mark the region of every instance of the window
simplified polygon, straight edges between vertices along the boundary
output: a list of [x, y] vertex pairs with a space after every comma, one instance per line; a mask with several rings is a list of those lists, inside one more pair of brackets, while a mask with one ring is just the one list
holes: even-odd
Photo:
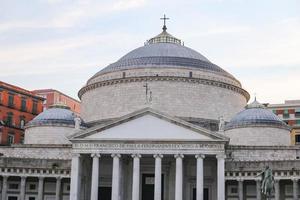
[[10, 107], [14, 107], [14, 96], [13, 95], [9, 95], [8, 102], [8, 106]]
[[300, 120], [296, 120], [296, 124], [299, 125], [300, 125]]
[[124, 73], [122, 75], [124, 79], [126, 76], [126, 72], [122, 72]]
[[2, 93], [0, 91], [0, 105], [2, 102]]
[[300, 109], [295, 109], [295, 117], [299, 117], [300, 119]]
[[34, 197], [29, 197], [28, 200], [36, 200], [36, 198]]
[[33, 101], [32, 113], [35, 114], [37, 114], [37, 102]]
[[283, 118], [289, 118], [289, 113], [287, 109], [285, 109], [283, 113]]
[[193, 73], [191, 72], [189, 72], [189, 77], [192, 78], [193, 77]]
[[6, 125], [8, 126], [12, 126], [13, 124], [13, 113], [9, 112], [8, 114], [7, 112]]
[[9, 189], [12, 190], [18, 190], [19, 188], [19, 184], [17, 183], [10, 183], [9, 185]]
[[300, 133], [299, 135], [295, 135], [295, 142], [296, 144], [300, 144]]
[[20, 139], [20, 144], [24, 144], [24, 136], [21, 136]]
[[22, 98], [21, 103], [21, 111], [26, 111], [26, 99], [24, 98]]
[[36, 188], [36, 184], [30, 184], [29, 186], [29, 190], [34, 190], [35, 192]]
[[9, 145], [10, 145], [14, 143], [14, 132], [13, 134], [12, 132], [8, 134], [7, 143]]
[[8, 200], [18, 200], [18, 197], [16, 196], [10, 196], [9, 195]]
[[20, 125], [19, 123], [20, 128], [22, 128], [23, 129], [25, 125], [26, 121], [25, 120], [25, 116], [20, 116]]

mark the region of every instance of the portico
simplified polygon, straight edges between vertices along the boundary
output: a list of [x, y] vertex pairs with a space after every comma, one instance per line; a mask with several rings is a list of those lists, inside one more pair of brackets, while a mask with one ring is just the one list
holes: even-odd
[[[208, 131], [181, 121], [175, 118], [171, 118], [155, 111], [147, 109], [138, 112], [124, 118], [114, 123], [107, 126], [102, 126], [92, 130], [88, 129], [76, 135], [71, 139], [73, 144], [72, 173], [76, 173], [77, 177], [71, 180], [71, 194], [72, 200], [78, 200], [82, 196], [90, 196], [92, 200], [97, 200], [99, 196], [99, 188], [105, 181], [110, 180], [111, 192], [111, 199], [115, 200], [124, 199], [130, 199], [135, 200], [146, 199], [143, 195], [144, 188], [142, 188], [145, 183], [153, 185], [152, 199], [158, 200], [165, 199], [173, 199], [180, 200], [194, 197], [188, 192], [194, 188], [188, 188], [195, 179], [196, 200], [203, 200], [203, 193], [205, 178], [205, 168], [212, 169], [209, 174], [210, 184], [216, 191], [210, 191], [211, 194], [209, 199], [225, 199], [225, 170], [224, 166], [225, 156], [225, 145], [227, 141], [225, 137]], [[90, 194], [82, 194], [81, 188], [83, 188], [81, 180], [85, 170], [83, 163], [90, 163], [92, 171], [90, 181], [91, 183]], [[153, 178], [146, 178], [142, 184], [142, 174], [154, 174]], [[190, 166], [194, 166], [193, 173], [188, 170]], [[127, 138], [126, 140], [120, 139], [120, 134]], [[173, 131], [174, 125], [180, 132]], [[139, 125], [149, 123], [143, 127]], [[147, 139], [150, 135], [154, 139]], [[172, 137], [168, 134], [172, 131]], [[110, 173], [108, 169], [113, 169]], [[140, 135], [135, 132], [139, 131]]]

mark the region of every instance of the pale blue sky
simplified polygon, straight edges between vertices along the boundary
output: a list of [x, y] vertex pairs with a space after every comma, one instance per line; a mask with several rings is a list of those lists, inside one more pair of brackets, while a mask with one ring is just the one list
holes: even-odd
[[170, 19], [167, 24], [169, 32], [184, 41], [186, 46], [190, 47], [205, 55], [208, 59], [231, 73], [242, 82], [245, 89], [252, 95], [256, 93], [261, 102], [281, 103], [286, 99], [300, 99], [300, 0], [187, 0], [183, 1], [167, 0], [162, 1], [148, 0], [27, 0], [0, 0], [0, 80], [29, 89], [53, 88], [77, 98], [77, 92], [93, 74], [135, 48], [143, 45], [144, 41], [158, 34], [161, 30], [162, 22], [158, 19], [165, 13]]

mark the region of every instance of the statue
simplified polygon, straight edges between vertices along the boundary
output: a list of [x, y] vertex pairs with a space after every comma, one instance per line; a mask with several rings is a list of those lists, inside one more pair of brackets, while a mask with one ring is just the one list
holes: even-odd
[[224, 131], [225, 123], [225, 121], [222, 115], [221, 117], [220, 115], [219, 120], [219, 131]]
[[269, 168], [269, 166], [266, 166], [265, 170], [258, 174], [257, 176], [261, 176], [262, 178], [261, 191], [264, 196], [266, 196], [266, 199], [270, 199], [270, 198], [272, 194], [275, 190], [274, 186], [274, 182], [275, 182], [273, 174], [272, 169]]

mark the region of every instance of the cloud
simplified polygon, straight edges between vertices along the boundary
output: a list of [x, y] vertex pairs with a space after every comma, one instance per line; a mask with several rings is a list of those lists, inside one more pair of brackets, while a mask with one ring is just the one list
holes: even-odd
[[72, 1], [72, 3], [67, 1], [55, 0], [48, 0], [44, 2], [47, 2], [50, 6], [45, 12], [50, 16], [44, 16], [40, 18], [34, 18], [13, 20], [0, 23], [0, 32], [23, 28], [31, 28], [35, 29], [40, 28], [69, 28], [80, 25], [80, 24], [85, 22], [92, 18], [112, 14], [112, 12], [116, 12], [125, 11], [133, 9], [139, 8], [146, 5], [146, 0], [119, 0], [109, 1], [87, 0], [81, 1], [83, 0]]

